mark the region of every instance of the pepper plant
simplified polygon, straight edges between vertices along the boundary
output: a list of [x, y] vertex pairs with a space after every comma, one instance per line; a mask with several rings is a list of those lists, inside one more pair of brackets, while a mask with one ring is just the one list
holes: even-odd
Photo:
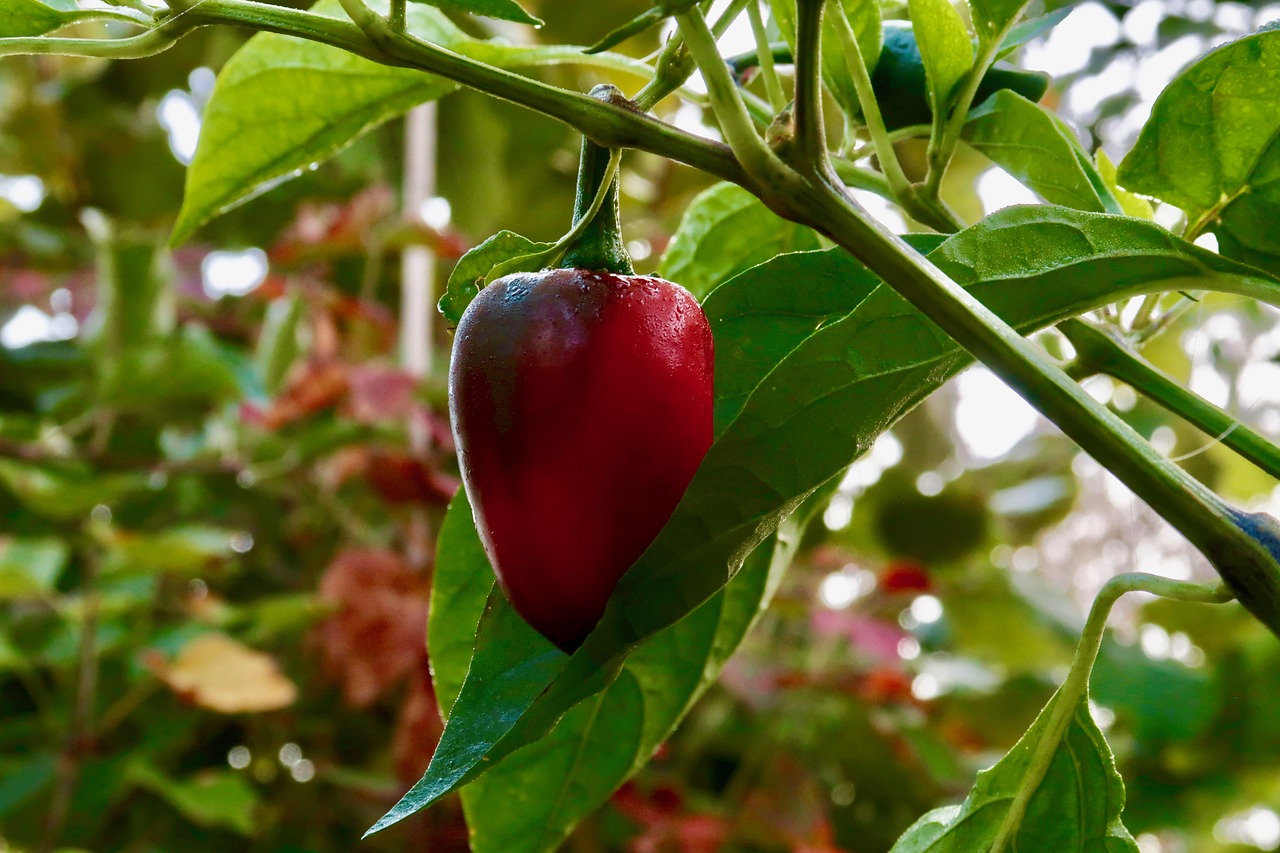
[[[1095, 603], [1065, 682], [1015, 747], [977, 780], [964, 802], [925, 814], [896, 843], [897, 851], [1137, 850], [1123, 822], [1124, 786], [1088, 702], [1088, 682], [1111, 607], [1124, 592], [1143, 591], [1195, 606], [1236, 600], [1273, 633], [1280, 633], [1280, 529], [1271, 517], [1235, 508], [1163, 455], [1078, 384], [1084, 376], [1108, 372], [1235, 448], [1274, 477], [1280, 469], [1277, 446], [1162, 376], [1133, 352], [1201, 291], [1219, 291], [1280, 306], [1280, 242], [1271, 226], [1280, 32], [1266, 28], [1211, 51], [1172, 81], [1119, 169], [1091, 156], [1040, 98], [1046, 82], [1001, 62], [1062, 19], [1062, 9], [1016, 0], [908, 0], [905, 21], [888, 21], [876, 0], [733, 0], [727, 4], [670, 0], [618, 25], [590, 49], [520, 45], [475, 36], [451, 17], [481, 16], [537, 24], [515, 0], [321, 1], [308, 11], [251, 0], [115, 0], [104, 6], [0, 0], [0, 52], [133, 59], [179, 49], [187, 33], [220, 25], [257, 32], [219, 72], [171, 240], [179, 245], [211, 219], [340, 151], [359, 136], [419, 104], [467, 87], [565, 122], [598, 148], [666, 158], [725, 182], [693, 204], [659, 271], [695, 292], [711, 325], [715, 346], [714, 441], [669, 521], [617, 585], [597, 626], [570, 655], [531, 630], [497, 590], [464, 493], [454, 499], [440, 529], [429, 634], [436, 694], [448, 723], [425, 775], [369, 832], [379, 832], [460, 789], [476, 851], [549, 851], [653, 756], [765, 610], [810, 523], [844, 472], [885, 430], [973, 360], [986, 365], [1203, 552], [1223, 581], [1210, 588], [1137, 572], [1109, 581]], [[573, 240], [546, 245], [503, 231], [463, 256], [450, 278], [440, 309], [451, 324], [489, 281], [554, 263]], [[948, 204], [943, 181], [962, 147], [979, 150], [1045, 200], [967, 222]], [[626, 87], [576, 91], [545, 82], [535, 70], [572, 63]], [[870, 215], [851, 191], [876, 193], [920, 226], [911, 235], [895, 234]], [[692, 133], [654, 111], [674, 99], [705, 105], [714, 134]], [[671, 27], [660, 51], [644, 62], [610, 50], [658, 25]], [[745, 15], [757, 44], [747, 55], [722, 56], [716, 37]], [[1077, 358], [1063, 365], [1025, 336], [1058, 324]], [[1176, 234], [1151, 220], [1149, 198], [1185, 212]], [[701, 250], [726, 240], [748, 249], [741, 260]], [[579, 202], [580, 227], [611, 211]], [[782, 219], [801, 227], [793, 244], [776, 240]], [[107, 35], [96, 38], [62, 28], [96, 21]], [[901, 156], [910, 143], [923, 144], [922, 164]], [[1207, 233], [1217, 237], [1217, 253], [1198, 244]], [[762, 213], [744, 225], [744, 204]]]

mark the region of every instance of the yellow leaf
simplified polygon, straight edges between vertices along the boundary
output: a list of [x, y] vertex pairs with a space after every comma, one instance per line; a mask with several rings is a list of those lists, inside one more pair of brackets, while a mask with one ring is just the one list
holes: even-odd
[[172, 661], [158, 666], [157, 673], [173, 690], [197, 705], [224, 713], [264, 712], [281, 709], [293, 703], [297, 696], [297, 688], [280, 670], [274, 658], [251, 648], [223, 634], [211, 633], [199, 636], [186, 644]]

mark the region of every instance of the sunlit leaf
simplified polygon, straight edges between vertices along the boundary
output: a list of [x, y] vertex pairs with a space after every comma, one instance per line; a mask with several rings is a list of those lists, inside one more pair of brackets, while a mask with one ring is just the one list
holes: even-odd
[[1280, 234], [1273, 225], [1280, 200], [1280, 92], [1280, 28], [1273, 24], [1210, 52], [1180, 73], [1161, 93], [1134, 147], [1121, 163], [1118, 178], [1121, 185], [1132, 191], [1152, 196], [1184, 209], [1195, 228], [1217, 234], [1219, 249], [1224, 255], [1274, 271], [1280, 270]]

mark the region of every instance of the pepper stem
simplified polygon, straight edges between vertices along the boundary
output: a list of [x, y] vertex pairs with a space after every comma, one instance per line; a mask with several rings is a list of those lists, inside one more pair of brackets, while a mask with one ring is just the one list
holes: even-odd
[[[573, 268], [630, 275], [635, 273], [624, 245], [621, 233], [617, 170], [610, 169], [611, 151], [584, 137], [581, 150], [573, 224], [579, 232], [569, 245], [559, 265], [563, 268]], [[612, 85], [602, 84], [592, 88], [590, 95], [607, 103], [623, 97], [620, 91]], [[610, 181], [603, 202], [597, 205], [596, 200], [605, 179]], [[590, 220], [582, 227], [583, 219]]]

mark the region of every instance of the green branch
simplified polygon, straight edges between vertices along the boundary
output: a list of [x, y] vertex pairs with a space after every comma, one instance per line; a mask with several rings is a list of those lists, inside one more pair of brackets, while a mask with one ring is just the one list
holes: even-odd
[[827, 144], [823, 105], [821, 40], [824, 0], [797, 0], [795, 64], [795, 101], [794, 110], [797, 142], [798, 166], [806, 175], [816, 179], [834, 179]]
[[1145, 360], [1122, 341], [1105, 331], [1078, 320], [1069, 320], [1057, 326], [1077, 351], [1076, 363], [1081, 371], [1089, 375], [1102, 373], [1126, 383], [1173, 414], [1177, 415], [1233, 450], [1271, 476], [1280, 479], [1280, 448], [1221, 409], [1209, 403]]
[[792, 217], [826, 234], [864, 264], [1023, 397], [1190, 540], [1212, 563], [1248, 610], [1280, 636], [1280, 566], [1265, 545], [1243, 530], [1229, 504], [1158, 452], [1117, 415], [1097, 402], [1049, 359], [976, 298], [849, 199], [833, 195], [829, 189], [806, 183], [804, 194], [793, 199]]

